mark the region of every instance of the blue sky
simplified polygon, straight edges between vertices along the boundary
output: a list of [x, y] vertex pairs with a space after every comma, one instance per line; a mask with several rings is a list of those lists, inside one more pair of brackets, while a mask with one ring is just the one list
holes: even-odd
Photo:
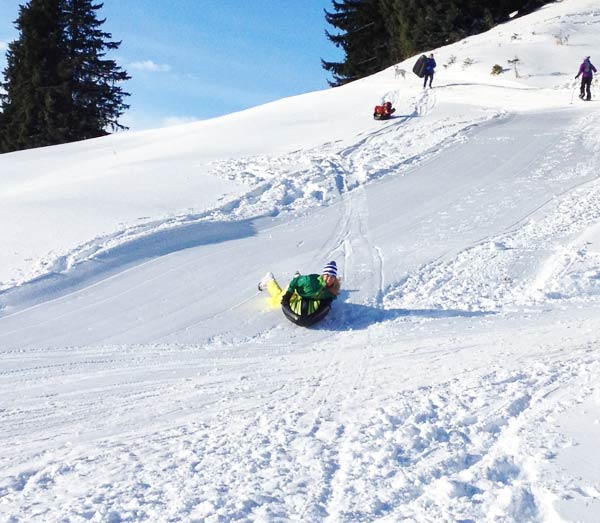
[[[99, 14], [106, 19], [103, 29], [122, 42], [120, 49], [111, 55], [133, 78], [123, 86], [132, 96], [128, 98], [131, 108], [120, 121], [135, 131], [185, 121], [208, 118], [236, 111], [288, 96], [327, 88], [329, 75], [321, 68], [320, 59], [341, 60], [343, 55], [325, 38], [324, 31], [328, 27], [324, 19], [323, 8], [331, 9], [331, 0], [154, 0], [106, 0]], [[13, 24], [18, 14], [18, 7], [25, 0], [0, 0], [0, 67], [4, 70], [6, 45], [18, 36]]]

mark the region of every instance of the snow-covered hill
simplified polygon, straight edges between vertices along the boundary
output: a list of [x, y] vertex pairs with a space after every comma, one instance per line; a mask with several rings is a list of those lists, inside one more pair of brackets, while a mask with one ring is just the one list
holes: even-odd
[[[566, 0], [467, 40], [434, 51], [438, 65], [433, 89], [425, 90], [411, 71], [414, 57], [397, 67], [407, 71], [405, 79], [392, 68], [344, 87], [290, 98], [213, 120], [0, 156], [0, 358], [0, 514], [5, 521], [179, 522], [597, 521], [600, 514], [600, 384], [600, 167], [599, 108], [577, 99], [574, 76], [582, 59], [600, 45], [600, 9], [591, 0]], [[295, 271], [316, 272], [330, 259], [337, 260], [345, 283], [330, 315], [315, 329], [300, 329], [289, 323], [256, 290], [256, 282], [269, 269], [284, 283]], [[384, 123], [371, 120], [372, 107], [385, 99], [395, 103], [395, 118]], [[496, 77], [489, 73], [496, 63], [506, 70]]]

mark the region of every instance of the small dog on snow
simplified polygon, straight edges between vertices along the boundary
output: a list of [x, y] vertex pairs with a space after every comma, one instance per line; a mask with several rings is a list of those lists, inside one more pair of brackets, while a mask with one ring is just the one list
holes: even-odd
[[395, 79], [399, 79], [397, 78], [401, 77], [404, 79], [405, 79], [406, 71], [398, 66], [395, 66], [394, 70], [395, 78]]

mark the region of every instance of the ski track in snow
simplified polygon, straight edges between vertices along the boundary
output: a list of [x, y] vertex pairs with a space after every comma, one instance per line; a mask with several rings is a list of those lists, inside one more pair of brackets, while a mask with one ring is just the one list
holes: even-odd
[[[126, 382], [119, 385], [115, 399], [107, 388], [101, 405], [72, 401], [76, 390], [60, 392], [23, 418], [47, 427], [52, 421], [52, 413], [73, 405], [95, 412], [94, 419], [126, 422], [155, 397], [172, 397], [171, 408], [186, 404], [186, 395], [214, 395], [214, 407], [203, 398], [204, 411], [187, 414], [187, 423], [171, 424], [126, 438], [108, 436], [70, 449], [72, 434], [64, 434], [60, 447], [31, 455], [29, 465], [13, 476], [8, 455], [1, 460], [8, 474], [0, 485], [1, 506], [9, 521], [58, 520], [67, 513], [75, 521], [278, 521], [481, 521], [543, 521], [552, 514], [551, 500], [595, 489], [582, 484], [564, 490], [565, 477], [560, 484], [539, 476], [540, 465], [574, 443], [552, 429], [553, 417], [600, 394], [597, 376], [600, 364], [592, 346], [579, 346], [565, 356], [558, 346], [548, 346], [546, 357], [536, 358], [511, 368], [499, 361], [484, 371], [468, 368], [462, 375], [427, 385], [386, 393], [389, 378], [380, 366], [388, 366], [392, 361], [371, 351], [381, 333], [370, 340], [352, 338], [346, 349], [280, 357], [278, 365], [302, 365], [316, 358], [325, 358], [322, 375], [297, 374], [302, 386], [278, 380], [274, 372], [268, 390], [253, 392], [254, 378], [241, 376], [237, 383], [221, 383], [216, 373], [156, 381], [147, 392], [138, 383], [129, 396]], [[159, 356], [153, 363], [167, 373], [161, 358], [168, 354], [172, 369], [194, 360], [209, 365], [205, 356], [158, 346], [126, 351], [125, 357], [108, 348], [95, 355], [112, 375], [127, 360], [134, 369], [151, 361], [147, 356]], [[66, 368], [62, 376], [76, 380], [87, 364], [99, 364], [90, 360]], [[18, 371], [17, 378], [31, 380], [50, 371], [39, 367]], [[5, 427], [18, 418], [18, 412], [0, 412]], [[74, 429], [87, 414], [74, 412], [72, 421]], [[424, 358], [423, 347], [414, 347], [416, 356]], [[251, 367], [260, 360], [249, 357], [247, 362]], [[34, 441], [38, 432], [28, 427]], [[510, 337], [500, 341], [510, 346]]]
[[[70, 357], [62, 370], [54, 353], [43, 354], [51, 363], [2, 372], [0, 378], [29, 388], [42, 377], [60, 376], [56, 397], [31, 402], [26, 411], [2, 410], [0, 418], [10, 433], [20, 430], [31, 435], [33, 447], [58, 417], [56, 428], [65, 429], [61, 418], [66, 408], [74, 428], [92, 418], [100, 421], [86, 437], [100, 442], [69, 450], [72, 434], [59, 435], [44, 455], [31, 455], [28, 468], [6, 478], [0, 486], [3, 511], [17, 518], [57, 520], [66, 513], [85, 521], [203, 521], [419, 521], [513, 521], [525, 516], [532, 521], [542, 521], [552, 513], [552, 500], [564, 496], [563, 483], [552, 483], [538, 477], [539, 465], [572, 443], [549, 430], [539, 430], [553, 415], [597, 395], [598, 359], [580, 357], [593, 349], [584, 346], [573, 355], [530, 362], [527, 368], [478, 370], [440, 383], [385, 395], [386, 382], [378, 384], [374, 348], [378, 343], [378, 332], [367, 328], [319, 355], [326, 361], [296, 390], [275, 379], [261, 394], [241, 374], [239, 383], [224, 383], [211, 371], [197, 382], [197, 375], [175, 385], [167, 376], [171, 365], [176, 372], [190, 350], [169, 350], [133, 347], [118, 355], [111, 347], [94, 355], [86, 350], [78, 364]], [[598, 222], [600, 186], [595, 178], [560, 195], [500, 237], [489, 238], [450, 259], [427, 266], [397, 289], [384, 290], [384, 258], [370, 239], [364, 183], [378, 174], [370, 166], [385, 163], [383, 156], [374, 161], [367, 148], [383, 149], [392, 142], [388, 132], [369, 137], [361, 148], [345, 150], [338, 160], [327, 159], [324, 171], [335, 180], [336, 197], [343, 200], [335, 235], [323, 242], [333, 258], [342, 255], [346, 285], [366, 290], [363, 297], [354, 298], [376, 307], [439, 307], [438, 299], [448, 306], [455, 291], [464, 307], [466, 296], [482, 300], [466, 304], [470, 309], [482, 308], [483, 285], [490, 286], [488, 272], [468, 290], [461, 286], [458, 266], [492, 267], [501, 274], [513, 274], [519, 249], [545, 249], [550, 253], [545, 266], [525, 273], [520, 289], [505, 280], [493, 281], [498, 293], [490, 302], [511, 304], [530, 303], [540, 288], [559, 287], [573, 255], [586, 255], [578, 238], [588, 225]], [[133, 365], [152, 363], [161, 374], [148, 383], [120, 380], [114, 388], [103, 385], [101, 404], [96, 391], [86, 400], [72, 401], [78, 378], [88, 365], [107, 366], [111, 374]], [[126, 440], [101, 435], [121, 419], [137, 427], [135, 410], [146, 411], [159, 396], [174, 412], [160, 412], [165, 429]], [[205, 421], [195, 419], [177, 427], [169, 426], [169, 419], [180, 420], [189, 398], [199, 387], [214, 400], [203, 399]], [[552, 156], [531, 172], [532, 182], [550, 174], [576, 179], [590, 177], [585, 165], [576, 164], [570, 172], [555, 171]], [[555, 253], [547, 244], [549, 239], [576, 237], [566, 253]], [[356, 319], [342, 315], [339, 320], [349, 328]], [[581, 137], [567, 135], [566, 151]], [[418, 279], [418, 295], [411, 294], [411, 281]], [[406, 161], [392, 157], [388, 160], [396, 167]], [[92, 491], [85, 478], [98, 478]], [[584, 134], [596, 121], [588, 116]], [[447, 273], [448, 286], [439, 285]], [[479, 271], [471, 270], [466, 275], [470, 278]], [[3, 468], [11, 470], [10, 460]]]
[[[600, 364], [592, 344], [572, 345], [568, 355], [561, 353], [561, 345], [548, 346], [544, 356], [506, 365], [501, 354], [484, 368], [462, 369], [458, 378], [443, 368], [454, 351], [486, 350], [487, 340], [458, 340], [445, 347], [404, 344], [401, 351], [380, 349], [431, 321], [412, 316], [418, 309], [487, 311], [490, 303], [511, 309], [568, 296], [568, 282], [578, 280], [578, 300], [586, 277], [585, 297], [595, 298], [598, 261], [585, 232], [599, 222], [600, 183], [587, 163], [573, 161], [572, 169], [556, 168], [598, 122], [591, 114], [583, 119], [580, 132], [570, 127], [543, 163], [532, 167], [523, 184], [566, 180], [569, 188], [505, 231], [425, 266], [397, 286], [386, 288], [385, 254], [372, 238], [365, 184], [389, 173], [402, 176], [404, 167], [429, 159], [426, 153], [400, 158], [394, 148], [403, 125], [391, 125], [340, 152], [312, 160], [305, 171], [294, 171], [276, 183], [260, 179], [247, 198], [216, 212], [241, 218], [260, 207], [261, 196], [273, 190], [282, 198], [265, 197], [271, 213], [273, 201], [297, 203], [291, 178], [319, 179], [309, 198], [340, 201], [338, 223], [319, 251], [341, 260], [345, 288], [353, 289], [352, 302], [369, 306], [371, 316], [381, 314], [386, 330], [376, 320], [371, 328], [359, 329], [359, 314], [340, 307], [336, 344], [323, 347], [331, 332], [314, 331], [311, 344], [298, 354], [300, 334], [293, 333], [285, 344], [272, 343], [283, 335], [281, 327], [246, 338], [217, 338], [203, 346], [154, 345], [14, 351], [15, 368], [2, 370], [0, 380], [29, 395], [17, 408], [0, 410], [0, 420], [9, 434], [28, 433], [28, 442], [16, 437], [5, 440], [5, 448], [20, 448], [19, 456], [0, 458], [6, 474], [0, 481], [0, 505], [10, 521], [61, 520], [67, 513], [72, 521], [300, 521], [304, 522], [411, 521], [544, 521], [556, 516], [553, 502], [566, 496], [595, 498], [596, 485], [542, 476], [543, 465], [574, 443], [552, 429], [552, 418], [598, 396], [597, 376]], [[428, 385], [389, 386], [399, 380], [412, 381], [400, 372], [409, 357], [430, 361], [420, 372], [427, 374]], [[447, 126], [447, 145], [463, 140], [465, 126]], [[148, 431], [139, 430], [147, 413], [155, 408], [158, 420]], [[91, 367], [98, 384], [78, 389]], [[541, 265], [529, 266], [521, 254], [534, 251], [533, 260], [547, 260]], [[399, 308], [408, 311], [385, 322], [385, 311]], [[262, 369], [265, 350], [270, 352], [274, 368]], [[117, 426], [134, 427], [134, 433], [111, 434]], [[48, 431], [55, 431], [44, 452], [38, 451]], [[264, 175], [271, 158], [252, 168]], [[591, 137], [587, 147], [597, 155], [598, 145]], [[494, 344], [511, 346], [510, 334]], [[222, 367], [237, 379], [221, 379]], [[287, 155], [285, 166], [300, 160]], [[148, 380], [148, 368], [157, 370]]]
[[[53, 253], [48, 257], [37, 261], [30, 280], [0, 283], [0, 295], [9, 293], [13, 288], [57, 274], [68, 275], [73, 268], [101, 259], [104, 265], [113, 258], [117, 266], [134, 263], [133, 255], [142, 260], [168, 252], [163, 244], [167, 235], [175, 239], [190, 226], [195, 224], [239, 221], [264, 216], [278, 216], [281, 212], [309, 213], [312, 208], [328, 204], [339, 196], [340, 190], [351, 191], [360, 185], [389, 174], [397, 174], [439, 153], [457, 141], [464, 139], [464, 134], [474, 125], [497, 115], [496, 111], [478, 121], [449, 119], [429, 128], [411, 127], [411, 119], [425, 116], [434, 105], [429, 94], [425, 92], [398, 110], [405, 109], [406, 115], [390, 121], [379, 130], [359, 139], [357, 143], [339, 150], [334, 143], [310, 150], [301, 150], [277, 156], [267, 155], [212, 162], [209, 167], [209, 175], [237, 181], [250, 188], [243, 196], [223, 203], [220, 207], [199, 213], [184, 214], [134, 225], [101, 237], [95, 238], [63, 254], [57, 255]], [[352, 176], [351, 172], [361, 172], [360, 177]], [[185, 245], [185, 235], [178, 243]]]
[[[484, 238], [478, 243], [458, 253], [449, 260], [440, 260], [426, 266], [396, 287], [388, 290], [385, 299], [387, 307], [454, 307], [472, 310], [489, 310], [508, 309], [541, 303], [548, 299], [568, 298], [573, 295], [578, 301], [597, 296], [600, 291], [598, 284], [598, 254], [594, 251], [586, 253], [586, 241], [577, 239], [600, 220], [600, 179], [594, 167], [596, 161], [600, 160], [600, 144], [592, 131], [598, 124], [597, 114], [591, 114], [583, 118], [577, 130], [569, 129], [558, 145], [547, 153], [545, 162], [532, 168], [531, 175], [523, 182], [532, 185], [557, 181], [567, 181], [573, 183], [569, 189], [551, 199], [533, 213], [512, 226], [503, 235]], [[593, 142], [587, 148], [593, 152], [582, 160], [570, 158], [571, 151], [580, 150], [583, 138]], [[575, 274], [566, 274], [576, 258], [584, 268]], [[576, 292], [569, 292], [567, 278], [577, 279]], [[565, 160], [573, 165], [567, 169], [556, 168]], [[536, 263], [541, 259], [546, 261], [540, 266]]]

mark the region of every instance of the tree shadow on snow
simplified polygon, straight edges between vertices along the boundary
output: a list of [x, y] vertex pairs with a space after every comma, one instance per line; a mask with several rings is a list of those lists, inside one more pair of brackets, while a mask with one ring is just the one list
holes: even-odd
[[372, 325], [397, 319], [409, 317], [433, 319], [455, 318], [459, 317], [468, 318], [488, 316], [494, 312], [471, 311], [452, 309], [406, 309], [400, 308], [386, 309], [351, 303], [343, 302], [333, 304], [330, 314], [317, 326], [324, 330], [338, 331], [359, 330], [365, 329]]
[[108, 250], [104, 253], [98, 254], [95, 259], [102, 262], [120, 266], [127, 265], [132, 262], [137, 263], [145, 260], [162, 256], [187, 249], [205, 245], [220, 243], [256, 235], [252, 219], [232, 222], [200, 222], [180, 225], [175, 227], [155, 231], [151, 233], [129, 241]]

